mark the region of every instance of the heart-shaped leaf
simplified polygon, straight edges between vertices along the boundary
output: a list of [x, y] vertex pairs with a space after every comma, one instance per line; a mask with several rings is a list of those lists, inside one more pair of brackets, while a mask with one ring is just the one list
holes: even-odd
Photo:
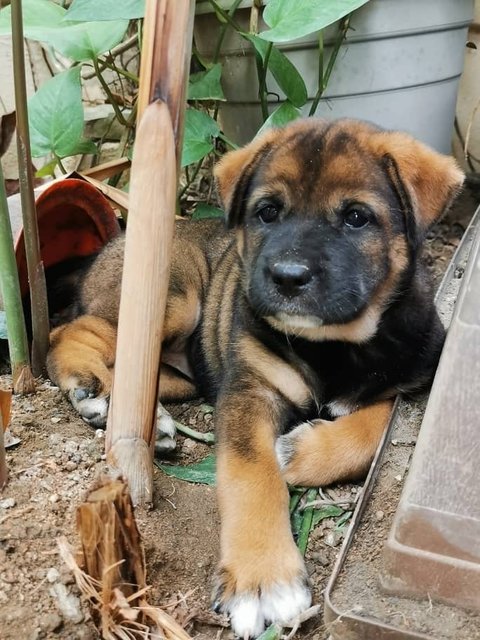
[[61, 158], [79, 153], [95, 152], [96, 148], [93, 142], [83, 139], [84, 123], [83, 109], [81, 100], [80, 69], [78, 66], [61, 73], [44, 83], [28, 102], [30, 134], [32, 153], [34, 157], [42, 156], [52, 153]]
[[74, 0], [67, 12], [66, 16], [68, 20], [75, 21], [110, 21], [120, 19], [132, 19], [143, 18], [145, 13], [145, 0]]
[[[66, 10], [60, 6], [48, 0], [24, 0], [22, 4], [23, 10], [24, 36], [28, 38], [49, 44], [65, 56], [77, 61], [90, 60], [111, 49], [121, 41], [128, 27], [128, 20], [120, 20], [112, 21], [107, 25], [97, 22], [69, 22], [65, 20]], [[10, 5], [0, 12], [0, 35], [11, 33], [11, 14]]]
[[225, 100], [225, 98], [222, 87], [220, 82], [222, 70], [222, 65], [218, 63], [205, 71], [199, 72], [191, 75], [189, 80], [188, 93], [188, 100]]
[[213, 139], [219, 135], [220, 130], [216, 121], [205, 113], [194, 109], [187, 109], [185, 116], [185, 125], [183, 149], [181, 163], [182, 167], [199, 161], [213, 150]]
[[270, 0], [263, 13], [263, 18], [270, 29], [261, 33], [261, 38], [274, 42], [285, 42], [297, 39], [324, 28], [365, 4], [369, 0]]

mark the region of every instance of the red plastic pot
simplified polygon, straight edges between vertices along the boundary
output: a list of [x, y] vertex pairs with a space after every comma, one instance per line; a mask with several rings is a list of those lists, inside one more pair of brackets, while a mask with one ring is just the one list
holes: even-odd
[[[40, 194], [36, 201], [36, 205], [41, 255], [45, 270], [67, 259], [89, 256], [97, 252], [121, 231], [114, 211], [106, 198], [91, 183], [73, 177], [53, 183]], [[28, 293], [28, 280], [24, 241], [22, 228], [19, 232], [15, 242], [17, 263], [22, 294]]]

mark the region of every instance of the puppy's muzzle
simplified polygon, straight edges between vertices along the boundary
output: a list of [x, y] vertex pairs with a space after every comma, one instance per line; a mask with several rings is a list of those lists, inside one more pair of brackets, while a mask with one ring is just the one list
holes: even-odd
[[308, 265], [297, 261], [287, 260], [275, 261], [268, 269], [269, 275], [279, 292], [286, 297], [292, 298], [301, 294], [306, 286], [312, 279], [312, 273]]

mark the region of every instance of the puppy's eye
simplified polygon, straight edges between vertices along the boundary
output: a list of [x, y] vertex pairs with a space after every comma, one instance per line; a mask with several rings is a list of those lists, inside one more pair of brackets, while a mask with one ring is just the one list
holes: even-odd
[[279, 209], [275, 206], [270, 204], [262, 207], [257, 211], [257, 215], [261, 221], [267, 224], [273, 222], [278, 218], [279, 214]]
[[361, 228], [365, 226], [369, 223], [369, 219], [365, 212], [360, 209], [352, 208], [347, 211], [344, 217], [344, 224], [349, 227], [357, 229]]

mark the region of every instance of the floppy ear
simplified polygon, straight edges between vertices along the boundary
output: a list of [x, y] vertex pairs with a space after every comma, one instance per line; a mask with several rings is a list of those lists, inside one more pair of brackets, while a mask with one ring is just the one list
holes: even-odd
[[274, 139], [279, 134], [272, 130], [268, 130], [265, 134], [261, 135], [242, 148], [226, 153], [214, 168], [214, 174], [221, 203], [225, 210], [229, 229], [239, 223], [243, 201], [243, 196], [258, 163], [268, 152]]
[[381, 132], [371, 137], [376, 153], [385, 159], [390, 176], [398, 191], [403, 189], [404, 193], [399, 195], [401, 200], [407, 200], [407, 205], [414, 217], [418, 229], [423, 233], [444, 213], [460, 190], [464, 180], [464, 175], [453, 158], [439, 153], [433, 150], [406, 134], [398, 132]]

